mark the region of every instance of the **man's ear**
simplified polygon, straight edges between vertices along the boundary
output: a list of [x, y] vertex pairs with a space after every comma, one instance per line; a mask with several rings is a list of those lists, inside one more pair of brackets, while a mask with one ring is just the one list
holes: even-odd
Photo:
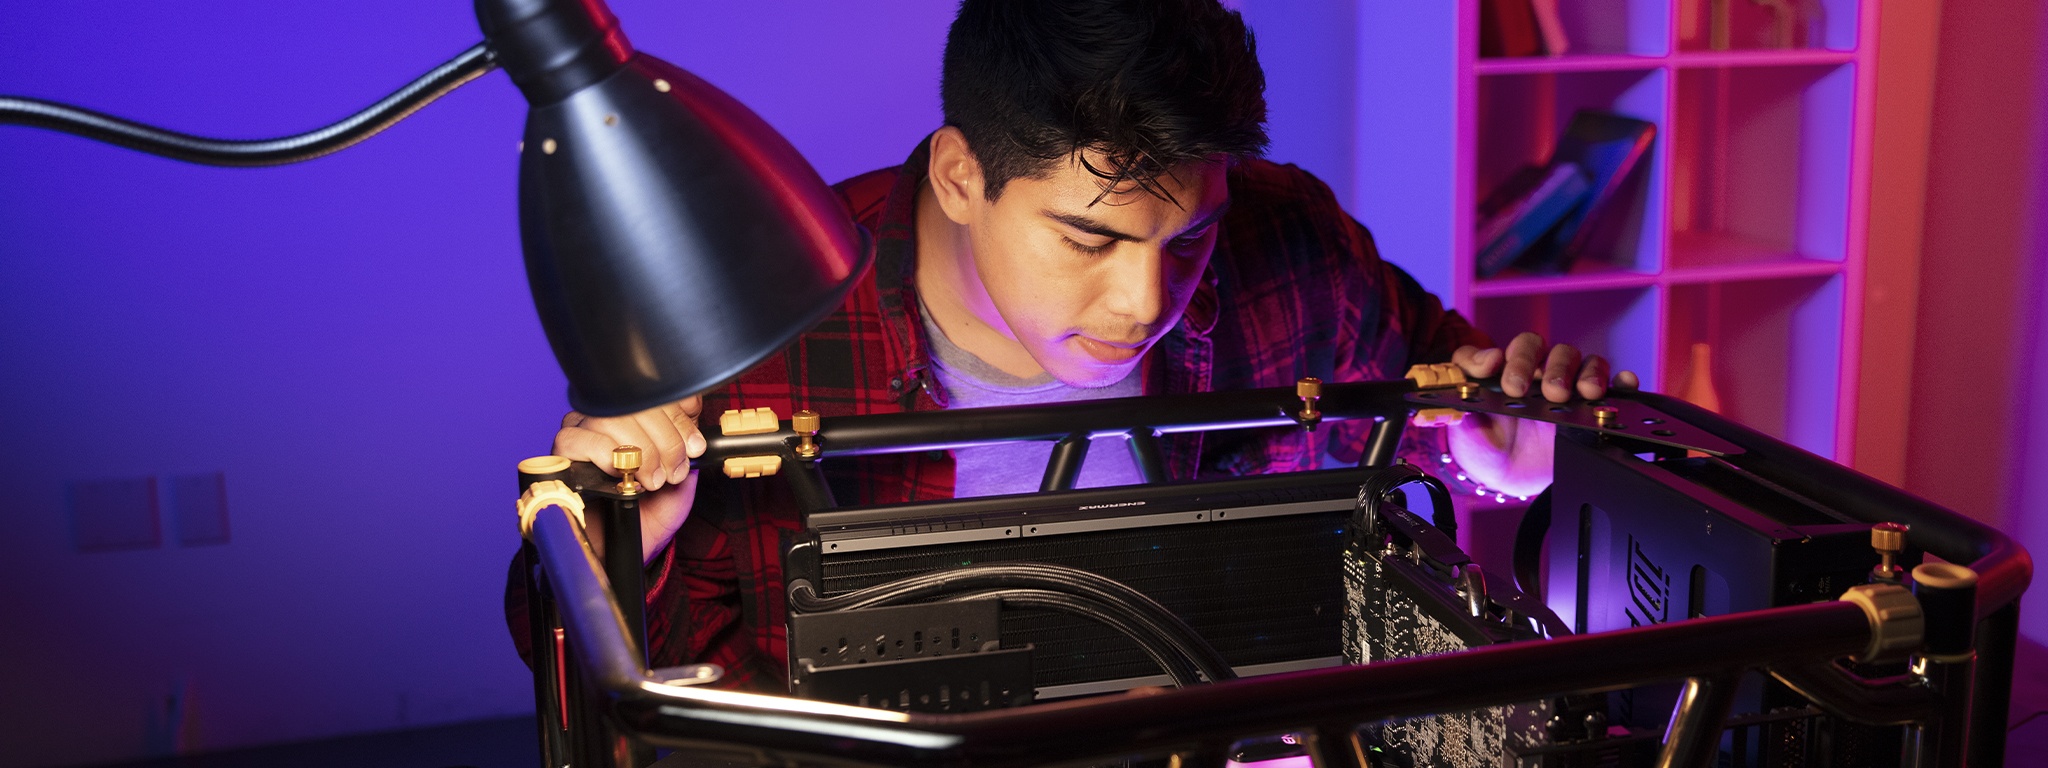
[[965, 226], [970, 223], [984, 199], [984, 178], [981, 166], [974, 156], [963, 133], [957, 127], [945, 126], [935, 132], [931, 139], [928, 178], [937, 200], [947, 217], [957, 224]]

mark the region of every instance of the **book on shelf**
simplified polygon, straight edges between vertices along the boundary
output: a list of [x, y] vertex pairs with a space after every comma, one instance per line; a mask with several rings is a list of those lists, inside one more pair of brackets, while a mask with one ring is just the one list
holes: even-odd
[[1614, 233], [1622, 222], [1615, 215], [1629, 206], [1621, 193], [1655, 138], [1656, 126], [1649, 122], [1610, 113], [1583, 110], [1576, 113], [1558, 141], [1550, 163], [1573, 163], [1585, 172], [1591, 192], [1552, 229], [1544, 241], [1532, 247], [1531, 267], [1554, 272], [1567, 272], [1579, 256], [1607, 245], [1602, 239]]
[[1513, 57], [1538, 55], [1542, 53], [1542, 41], [1537, 19], [1529, 0], [1481, 0], [1480, 53], [1482, 57]]
[[1569, 52], [1570, 44], [1561, 19], [1558, 0], [1529, 0], [1535, 22], [1539, 30], [1544, 52], [1551, 56], [1562, 56]]
[[1479, 224], [1474, 241], [1478, 247], [1475, 263], [1480, 278], [1490, 277], [1518, 261], [1558, 225], [1566, 216], [1583, 202], [1592, 189], [1587, 176], [1577, 164], [1570, 162], [1554, 162], [1543, 167], [1523, 167], [1480, 203], [1477, 220]]

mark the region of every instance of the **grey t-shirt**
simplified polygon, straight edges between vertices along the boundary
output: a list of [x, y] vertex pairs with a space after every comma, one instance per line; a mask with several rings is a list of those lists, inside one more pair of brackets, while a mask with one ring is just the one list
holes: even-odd
[[[930, 318], [929, 310], [921, 312], [931, 347], [935, 375], [949, 396], [948, 409], [1003, 406], [1136, 396], [1141, 394], [1141, 379], [1136, 369], [1122, 380], [1102, 388], [1071, 387], [1044, 373], [1030, 379], [1020, 378], [1000, 370], [952, 343]], [[960, 498], [1034, 491], [1039, 488], [1053, 446], [1046, 442], [1019, 442], [955, 450], [955, 496]], [[1142, 481], [1125, 439], [1112, 436], [1092, 439], [1075, 487], [1097, 487], [1138, 483]]]

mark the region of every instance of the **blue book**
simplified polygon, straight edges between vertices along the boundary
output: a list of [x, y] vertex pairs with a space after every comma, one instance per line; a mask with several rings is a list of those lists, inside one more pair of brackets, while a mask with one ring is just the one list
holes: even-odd
[[1644, 158], [1656, 134], [1656, 126], [1650, 122], [1598, 111], [1578, 111], [1559, 139], [1552, 157], [1552, 163], [1575, 163], [1586, 173], [1592, 190], [1583, 204], [1568, 214], [1544, 242], [1534, 247], [1533, 266], [1547, 271], [1564, 272], [1579, 255], [1613, 248], [1612, 237], [1624, 220], [1614, 216], [1616, 211], [1627, 208], [1623, 189]]
[[1509, 180], [1481, 206], [1481, 222], [1475, 238], [1478, 248], [1475, 261], [1478, 278], [1491, 277], [1519, 260], [1586, 201], [1592, 190], [1591, 181], [1576, 163], [1558, 162], [1542, 169], [1528, 169]]

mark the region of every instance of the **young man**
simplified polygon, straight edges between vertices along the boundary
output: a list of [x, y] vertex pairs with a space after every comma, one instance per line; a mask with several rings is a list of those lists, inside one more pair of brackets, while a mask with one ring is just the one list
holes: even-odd
[[[555, 454], [607, 466], [610, 449], [625, 443], [646, 448], [643, 511], [649, 650], [656, 666], [708, 661], [726, 667], [726, 683], [779, 690], [786, 671], [778, 536], [798, 524], [782, 483], [700, 479], [688, 459], [703, 452], [698, 416], [739, 407], [845, 415], [1291, 385], [1303, 375], [1338, 381], [1394, 379], [1415, 363], [1455, 361], [1473, 376], [1501, 375], [1503, 390], [1519, 397], [1538, 387], [1553, 401], [1605, 393], [1606, 362], [1525, 334], [1503, 351], [1377, 254], [1369, 234], [1341, 210], [1328, 188], [1301, 170], [1256, 159], [1265, 144], [1263, 77], [1243, 21], [1211, 0], [965, 0], [948, 36], [941, 89], [945, 121], [901, 166], [850, 179], [837, 187], [855, 217], [876, 236], [876, 264], [837, 312], [786, 350], [716, 392], [631, 416], [601, 420], [570, 412], [555, 439]], [[877, 457], [825, 465], [841, 503], [878, 503], [1035, 490], [1049, 447], [1035, 444]], [[1291, 471], [1361, 456], [1364, 425], [1339, 424], [1311, 433], [1289, 428], [1178, 436], [1165, 440], [1166, 467], [1174, 477]], [[1463, 427], [1411, 437], [1410, 453], [1451, 453], [1488, 486], [1523, 495], [1548, 483], [1550, 430], [1510, 420], [1469, 419]], [[1094, 450], [1083, 468], [1081, 486], [1136, 482], [1137, 473], [1123, 450]], [[522, 597], [509, 600], [516, 639], [525, 639]]]

